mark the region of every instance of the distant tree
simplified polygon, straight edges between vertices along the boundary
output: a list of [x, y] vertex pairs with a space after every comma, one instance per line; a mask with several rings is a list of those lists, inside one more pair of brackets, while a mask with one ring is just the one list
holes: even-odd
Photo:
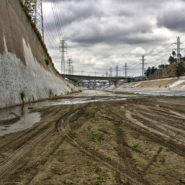
[[168, 65], [162, 64], [158, 66], [159, 69], [163, 69], [167, 67], [168, 67]]
[[177, 77], [178, 77], [182, 76], [185, 72], [185, 68], [182, 62], [181, 62], [177, 64], [176, 67], [176, 71], [175, 72]]
[[157, 69], [157, 68], [153, 66], [154, 67], [148, 67], [147, 71], [146, 69], [145, 75], [148, 77], [153, 74], [154, 74]]
[[172, 51], [172, 56], [175, 57], [176, 56], [176, 52], [174, 51]]
[[172, 64], [177, 61], [176, 60], [173, 56], [170, 56], [168, 60], [170, 64]]

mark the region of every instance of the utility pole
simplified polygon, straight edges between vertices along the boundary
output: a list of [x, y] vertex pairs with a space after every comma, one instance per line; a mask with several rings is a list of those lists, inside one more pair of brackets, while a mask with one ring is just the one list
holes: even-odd
[[123, 69], [125, 73], [125, 77], [127, 77], [127, 73], [128, 67], [126, 62], [125, 65], [123, 68]]
[[64, 75], [66, 71], [65, 66], [65, 52], [67, 52], [66, 41], [64, 40], [60, 40], [60, 44], [59, 48], [61, 53], [61, 73], [62, 75], [62, 70]]
[[110, 71], [110, 75], [108, 76], [112, 77], [112, 67], [108, 70]]
[[145, 69], [145, 65], [146, 63], [145, 62], [146, 60], [144, 55], [143, 54], [141, 61], [142, 61], [141, 65], [142, 63], [142, 76], [144, 76]]
[[118, 72], [119, 70], [118, 65], [116, 65], [116, 77], [118, 77]]

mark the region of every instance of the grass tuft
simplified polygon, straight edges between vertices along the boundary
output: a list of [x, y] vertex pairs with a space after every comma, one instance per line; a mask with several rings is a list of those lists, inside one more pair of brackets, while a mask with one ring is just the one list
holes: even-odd
[[62, 162], [63, 160], [63, 155], [64, 151], [62, 149], [59, 153], [59, 161]]

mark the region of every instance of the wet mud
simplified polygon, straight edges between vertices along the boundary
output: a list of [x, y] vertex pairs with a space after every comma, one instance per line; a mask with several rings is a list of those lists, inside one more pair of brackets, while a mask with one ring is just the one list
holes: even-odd
[[174, 185], [185, 184], [185, 98], [179, 97], [134, 97], [129, 99], [117, 101], [94, 102], [81, 104], [67, 105], [56, 105], [38, 108], [36, 111], [40, 112], [41, 116], [41, 120], [29, 129], [0, 137], [0, 184], [5, 185], [27, 184], [34, 185], [130, 185], [144, 184], [159, 185]]

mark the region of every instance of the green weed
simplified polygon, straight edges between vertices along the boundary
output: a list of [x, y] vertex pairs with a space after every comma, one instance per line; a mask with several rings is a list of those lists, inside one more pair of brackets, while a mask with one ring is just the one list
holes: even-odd
[[147, 144], [148, 144], [148, 143], [147, 139], [144, 139], [144, 143]]
[[99, 178], [98, 176], [97, 181], [98, 185], [101, 185], [103, 180], [104, 175], [101, 171], [99, 174]]
[[138, 148], [139, 146], [139, 144], [138, 143], [134, 143], [132, 146], [134, 147], [132, 148]]
[[164, 155], [162, 157], [161, 155], [161, 160], [159, 160], [163, 163], [165, 163], [166, 159]]
[[109, 145], [108, 150], [114, 150], [114, 149], [111, 145], [110, 147]]
[[105, 158], [109, 161], [112, 161], [112, 157], [108, 156]]
[[94, 151], [98, 151], [98, 146], [97, 143], [94, 147]]
[[104, 116], [105, 119], [109, 121], [111, 121], [111, 117], [107, 116]]
[[90, 162], [87, 162], [87, 164], [88, 170], [91, 166]]
[[100, 120], [99, 117], [95, 116], [94, 119], [95, 123], [96, 122]]
[[170, 136], [171, 139], [176, 139], [176, 136]]
[[59, 153], [59, 161], [62, 162], [63, 160], [63, 155], [64, 151], [62, 149]]
[[66, 180], [64, 180], [62, 185], [67, 185]]
[[76, 131], [78, 130], [72, 130], [71, 134], [72, 132], [72, 135], [76, 136], [78, 132]]
[[132, 130], [136, 130], [136, 126], [132, 125], [129, 125], [129, 128]]
[[106, 125], [106, 123], [102, 123], [98, 125], [101, 127], [105, 127]]
[[112, 177], [112, 181], [114, 184], [115, 180], [116, 180], [114, 174]]
[[88, 128], [89, 132], [90, 131], [94, 128], [93, 127], [91, 124]]
[[103, 134], [101, 133], [97, 133], [91, 129], [89, 133], [90, 137], [93, 142], [101, 142], [102, 139], [103, 141]]

